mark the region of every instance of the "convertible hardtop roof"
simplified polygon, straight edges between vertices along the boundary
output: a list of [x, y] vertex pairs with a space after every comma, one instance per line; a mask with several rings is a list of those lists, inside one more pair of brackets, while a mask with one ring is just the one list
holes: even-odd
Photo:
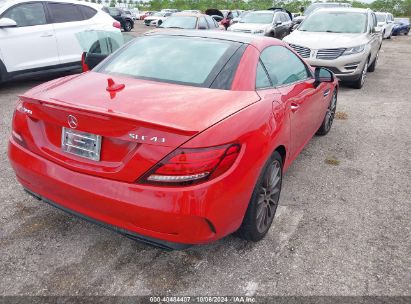
[[[182, 30], [169, 30], [165, 31], [161, 31], [151, 32], [144, 34], [149, 36], [156, 35], [181, 36], [190, 37], [208, 38], [224, 40], [249, 44], [253, 44], [256, 42], [269, 39], [270, 41], [275, 40], [272, 38], [259, 36], [255, 36], [241, 33], [234, 33], [223, 31], [204, 31]], [[278, 43], [281, 44], [281, 42]]]

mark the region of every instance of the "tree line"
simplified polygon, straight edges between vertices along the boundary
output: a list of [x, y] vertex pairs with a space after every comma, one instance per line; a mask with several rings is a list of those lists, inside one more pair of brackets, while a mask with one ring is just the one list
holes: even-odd
[[[141, 10], [160, 10], [164, 8], [173, 8], [183, 10], [194, 9], [204, 11], [209, 8], [226, 9], [256, 10], [265, 9], [272, 7], [283, 7], [294, 13], [298, 13], [304, 8], [308, 7], [312, 2], [309, 0], [287, 0], [283, 1], [279, 0], [250, 0], [246, 1], [242, 0], [153, 0], [149, 1], [135, 0], [84, 0], [113, 7], [119, 4], [126, 4], [130, 8], [135, 7]], [[411, 0], [376, 0], [369, 4], [357, 0], [349, 1], [345, 0], [339, 1], [332, 0], [332, 2], [344, 2], [351, 3], [353, 7], [364, 8], [370, 8], [376, 11], [390, 12], [397, 16], [406, 16], [411, 17]]]

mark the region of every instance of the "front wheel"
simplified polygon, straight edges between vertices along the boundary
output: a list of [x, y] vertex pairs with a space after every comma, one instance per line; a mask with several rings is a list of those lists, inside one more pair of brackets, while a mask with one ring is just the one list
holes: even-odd
[[352, 87], [356, 89], [361, 89], [363, 86], [365, 82], [367, 74], [368, 68], [368, 60], [364, 65], [363, 69], [359, 78], [353, 82], [352, 83]]
[[324, 119], [319, 129], [317, 130], [316, 135], [325, 136], [330, 130], [335, 116], [337, 104], [337, 89], [335, 88], [328, 108], [327, 109]]
[[262, 239], [266, 234], [271, 226], [273, 220], [278, 206], [280, 196], [282, 181], [282, 157], [276, 150], [267, 162], [255, 187], [248, 207], [242, 223], [236, 235], [243, 239], [256, 242]]
[[378, 51], [374, 60], [372, 64], [370, 64], [368, 68], [368, 72], [373, 72], [375, 71], [379, 56], [379, 51]]
[[125, 24], [124, 29], [126, 32], [130, 32], [132, 28], [132, 25], [130, 21], [126, 21]]

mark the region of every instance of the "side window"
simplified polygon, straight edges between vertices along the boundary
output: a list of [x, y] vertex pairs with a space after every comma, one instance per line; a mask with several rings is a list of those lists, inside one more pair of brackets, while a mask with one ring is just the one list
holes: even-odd
[[281, 46], [272, 46], [265, 49], [261, 54], [260, 58], [266, 69], [272, 82], [273, 86], [279, 86], [303, 80], [308, 78], [309, 76], [306, 65], [292, 52], [286, 48]]
[[8, 18], [14, 20], [17, 24], [18, 27], [22, 27], [39, 25], [43, 25], [47, 23], [46, 17], [43, 5], [42, 3], [29, 3], [25, 4], [21, 4], [11, 8], [1, 17]]
[[205, 17], [208, 24], [209, 28], [216, 28], [216, 25], [213, 18], [207, 15]]
[[276, 13], [274, 17], [274, 23], [281, 22], [282, 22], [280, 15], [280, 13]]
[[259, 61], [257, 66], [256, 77], [256, 89], [259, 89], [268, 88], [272, 86], [270, 81], [265, 70], [260, 61]]
[[219, 28], [219, 25], [217, 21], [213, 18], [213, 22], [214, 22], [216, 28]]
[[291, 21], [290, 20], [290, 18], [288, 14], [287, 13], [283, 13], [283, 17], [285, 22]]
[[85, 20], [87, 20], [93, 17], [97, 14], [97, 11], [94, 9], [93, 8], [81, 5], [78, 6], [78, 7], [81, 12], [82, 13]]
[[111, 16], [116, 17], [121, 15], [121, 12], [116, 8], [114, 8], [110, 7], [109, 9], [108, 7], [108, 11]]
[[208, 27], [208, 26], [204, 17], [200, 17], [198, 20], [198, 26], [199, 30], [201, 28], [205, 29], [203, 28], [207, 29]]
[[377, 21], [376, 15], [373, 13], [372, 16], [373, 21], [372, 19], [372, 26], [371, 24], [372, 30], [376, 27], [378, 22]]
[[51, 16], [53, 24], [54, 23], [63, 23], [67, 22], [80, 21], [84, 19], [76, 5], [71, 4], [55, 3], [47, 3]]

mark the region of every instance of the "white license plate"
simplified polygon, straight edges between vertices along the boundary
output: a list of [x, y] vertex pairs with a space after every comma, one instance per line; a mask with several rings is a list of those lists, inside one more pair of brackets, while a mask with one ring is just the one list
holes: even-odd
[[101, 141], [102, 137], [100, 135], [92, 134], [84, 132], [77, 131], [63, 127], [62, 132], [62, 150], [67, 153], [73, 154], [78, 156], [96, 161], [100, 160]]

